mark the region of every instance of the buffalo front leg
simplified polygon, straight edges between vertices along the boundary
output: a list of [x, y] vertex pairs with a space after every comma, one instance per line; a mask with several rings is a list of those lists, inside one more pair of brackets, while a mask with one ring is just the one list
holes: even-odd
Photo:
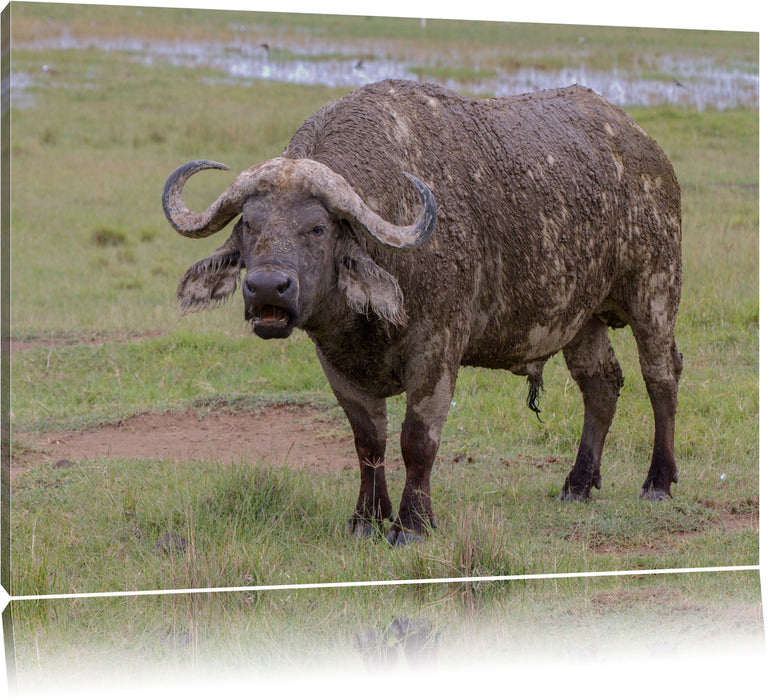
[[370, 396], [348, 381], [328, 364], [319, 353], [320, 361], [337, 399], [345, 412], [351, 426], [360, 470], [360, 488], [354, 512], [347, 522], [348, 532], [357, 537], [367, 537], [382, 529], [382, 520], [387, 519], [394, 520], [395, 516], [388, 493], [385, 471], [385, 455], [387, 431], [387, 413], [385, 400]]
[[437, 527], [431, 504], [430, 479], [433, 463], [439, 447], [442, 428], [448, 414], [456, 378], [436, 367], [437, 378], [432, 384], [427, 381], [434, 374], [430, 371], [419, 375], [427, 379], [422, 387], [407, 388], [407, 407], [401, 433], [401, 449], [406, 471], [406, 479], [398, 514], [388, 536], [390, 544], [400, 545], [422, 540], [424, 533], [430, 528]]
[[601, 488], [600, 464], [605, 439], [612, 421], [623, 380], [622, 373], [609, 340], [607, 326], [594, 316], [563, 350], [564, 358], [571, 375], [581, 390], [584, 406], [584, 418], [582, 434], [575, 463], [564, 484], [558, 500], [567, 501], [581, 501], [589, 498], [592, 487]]
[[385, 401], [381, 400], [368, 410], [362, 405], [340, 401], [351, 425], [360, 469], [360, 488], [354, 512], [348, 522], [348, 532], [358, 537], [368, 537], [376, 530], [381, 531], [383, 519], [393, 520], [395, 516], [387, 489], [384, 460], [386, 445], [387, 419]]

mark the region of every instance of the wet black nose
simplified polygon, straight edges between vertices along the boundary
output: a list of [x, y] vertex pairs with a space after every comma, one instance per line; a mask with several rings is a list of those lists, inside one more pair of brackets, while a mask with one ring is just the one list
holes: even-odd
[[243, 295], [247, 306], [276, 305], [293, 299], [296, 293], [296, 282], [286, 274], [278, 271], [271, 270], [269, 271], [254, 271], [246, 275], [243, 284]]

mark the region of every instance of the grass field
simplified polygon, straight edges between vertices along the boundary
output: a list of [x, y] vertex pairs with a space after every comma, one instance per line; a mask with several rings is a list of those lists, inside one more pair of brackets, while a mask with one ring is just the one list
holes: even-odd
[[[524, 407], [524, 382], [501, 372], [462, 370], [431, 483], [439, 529], [423, 544], [392, 551], [383, 541], [354, 542], [343, 531], [357, 494], [357, 468], [320, 474], [250, 462], [85, 459], [57, 469], [32, 440], [58, 430], [87, 430], [146, 412], [261, 412], [263, 406], [284, 402], [311, 406], [342, 432], [346, 426], [305, 336], [263, 344], [247, 334], [237, 300], [215, 311], [179, 319], [174, 300], [176, 282], [188, 265], [209, 253], [217, 242], [185, 240], [170, 230], [160, 209], [161, 186], [169, 173], [183, 161], [203, 157], [229, 163], [234, 173], [279, 153], [301, 120], [348, 89], [254, 81], [249, 87], [222, 79], [213, 68], [142, 61], [136, 51], [62, 48], [48, 40], [64, 32], [74, 38], [137, 36], [148, 42], [234, 36], [234, 25], [256, 26], [255, 15], [23, 5], [13, 6], [12, 72], [34, 78], [12, 111], [11, 337], [13, 453], [11, 595], [352, 581], [746, 565], [758, 563], [758, 339], [759, 115], [756, 109], [697, 111], [666, 105], [627, 109], [662, 146], [674, 163], [683, 190], [684, 286], [676, 337], [685, 359], [676, 441], [680, 478], [671, 503], [637, 502], [651, 451], [652, 420], [630, 330], [612, 333], [626, 382], [603, 457], [603, 488], [588, 505], [565, 505], [555, 500], [575, 453], [582, 422], [580, 397], [560, 357], [547, 363], [541, 424]], [[588, 49], [580, 48], [577, 28], [429, 22], [424, 49], [469, 65], [476, 54], [480, 71], [568, 59], [602, 70], [625, 65], [644, 73], [661, 65], [655, 58], [676, 49], [724, 68], [757, 61], [757, 39], [754, 35], [586, 28]], [[138, 634], [132, 604], [65, 603], [13, 603], [23, 669], [35, 670], [34, 656], [54, 652], [101, 620], [106, 644]], [[636, 588], [645, 599], [691, 601], [699, 619], [740, 604], [747, 631], [761, 626], [758, 576], [742, 574], [732, 589], [713, 577], [640, 581]], [[418, 22], [353, 18], [344, 22], [266, 15], [259, 26], [280, 35], [374, 42], [375, 51], [415, 56]], [[279, 605], [262, 593], [249, 601], [238, 595], [213, 610], [192, 598], [149, 605], [149, 630], [171, 613], [191, 635], [226, 619], [244, 621], [261, 608], [269, 626], [303, 618], [309, 602]], [[567, 605], [615, 611], [629, 590], [627, 581], [569, 588]], [[437, 628], [460, 618], [467, 592], [447, 590], [423, 608], [435, 610]], [[228, 173], [196, 178], [187, 194], [192, 208], [206, 205], [230, 182]], [[482, 584], [476, 603], [495, 614], [526, 596], [524, 589], [492, 589]], [[397, 458], [403, 400], [391, 400], [389, 457]], [[155, 542], [172, 532], [189, 541], [185, 552], [161, 556]], [[393, 614], [418, 605], [416, 597], [393, 592], [385, 603]], [[373, 600], [354, 594], [348, 599], [349, 612], [364, 616]], [[389, 472], [389, 486], [396, 499], [404, 479], [400, 468]], [[551, 594], [542, 593], [541, 611], [560, 616]], [[429, 62], [425, 78], [442, 75], [445, 66]], [[280, 648], [299, 643], [289, 634]], [[326, 624], [343, 626], [336, 614]]]

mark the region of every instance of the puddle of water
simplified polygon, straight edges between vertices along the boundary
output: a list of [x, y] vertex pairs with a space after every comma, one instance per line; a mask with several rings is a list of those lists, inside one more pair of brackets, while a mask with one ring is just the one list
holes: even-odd
[[486, 88], [497, 96], [528, 92], [577, 83], [590, 88], [619, 106], [652, 106], [660, 104], [671, 104], [703, 110], [708, 108], [722, 110], [737, 107], [759, 107], [759, 76], [737, 72], [726, 73], [718, 72], [705, 74], [700, 72], [676, 73], [679, 77], [664, 81], [644, 79], [639, 76], [622, 75], [617, 71], [607, 72], [568, 68], [555, 72], [524, 69], [502, 75]]
[[[206, 68], [223, 73], [222, 81], [245, 83], [259, 80], [334, 87], [356, 87], [387, 78], [429, 79], [457, 91], [476, 95], [501, 96], [528, 92], [578, 83], [591, 88], [614, 103], [624, 107], [668, 104], [691, 107], [701, 110], [759, 106], [759, 75], [755, 70], [721, 69], [706, 59], [667, 55], [658, 60], [657, 70], [670, 77], [664, 80], [648, 79], [639, 74], [620, 70], [594, 71], [581, 66], [552, 71], [533, 68], [497, 69], [492, 77], [457, 80], [435, 80], [433, 64], [421, 70], [416, 67], [428, 63], [428, 57], [416, 56], [409, 60], [399, 60], [380, 54], [377, 44], [333, 44], [317, 41], [279, 43], [271, 49], [265, 44], [242, 39], [227, 42], [189, 41], [153, 42], [138, 38], [91, 39], [75, 38], [66, 31], [59, 37], [14, 48], [71, 50], [90, 49], [127, 52], [147, 66], [162, 61], [181, 66]], [[36, 83], [35, 76], [15, 72], [10, 78], [14, 107], [24, 107], [30, 99], [26, 91]]]

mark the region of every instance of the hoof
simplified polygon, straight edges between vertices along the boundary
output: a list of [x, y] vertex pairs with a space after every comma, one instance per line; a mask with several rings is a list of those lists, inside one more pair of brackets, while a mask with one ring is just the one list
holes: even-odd
[[424, 538], [422, 534], [413, 531], [401, 530], [391, 530], [388, 534], [387, 538], [388, 542], [391, 546], [400, 547], [410, 544], [420, 543], [423, 542]]
[[428, 530], [438, 527], [436, 521], [432, 514], [427, 520], [423, 521], [421, 525], [416, 524], [409, 526], [413, 529], [402, 528], [399, 522], [395, 521], [387, 536], [388, 543], [393, 546], [401, 547], [408, 544], [424, 542], [425, 534]]
[[375, 520], [368, 519], [353, 515], [347, 522], [347, 533], [352, 536], [358, 539], [367, 539], [376, 534], [381, 534], [383, 531], [381, 523]]
[[566, 491], [562, 491], [557, 498], [557, 502], [578, 503], [583, 503], [591, 500], [589, 494], [580, 494]]
[[643, 488], [639, 495], [639, 500], [658, 501], [668, 500], [672, 499], [670, 492], [667, 492], [661, 489], [655, 489], [651, 488], [647, 490]]

